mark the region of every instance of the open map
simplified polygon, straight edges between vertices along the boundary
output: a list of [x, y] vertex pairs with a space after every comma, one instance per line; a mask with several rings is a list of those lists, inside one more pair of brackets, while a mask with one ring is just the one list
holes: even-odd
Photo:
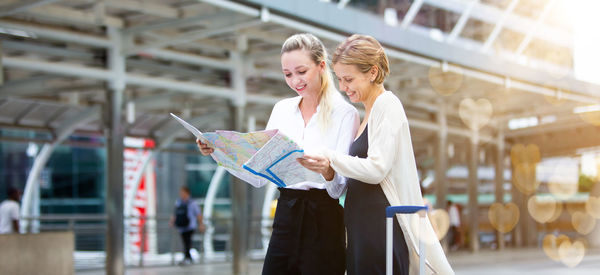
[[193, 126], [175, 115], [171, 114], [174, 118], [199, 139], [208, 144], [216, 150], [211, 155], [214, 160], [236, 177], [243, 179], [256, 177], [266, 179], [281, 187], [305, 181], [325, 183], [324, 178], [319, 174], [309, 170], [300, 165], [295, 159], [304, 156], [304, 151], [292, 140], [276, 129], [245, 133], [241, 133], [233, 131], [219, 131], [203, 133]]

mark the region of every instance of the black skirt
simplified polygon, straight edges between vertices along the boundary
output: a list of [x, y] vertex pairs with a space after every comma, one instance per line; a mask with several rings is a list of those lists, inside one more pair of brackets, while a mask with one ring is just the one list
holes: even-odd
[[262, 272], [263, 275], [301, 275], [343, 275], [345, 270], [345, 239], [343, 219], [343, 210], [337, 199], [332, 199], [325, 190], [316, 189], [304, 190], [299, 190], [280, 188], [280, 194], [275, 214], [272, 233]]
[[[369, 184], [353, 179], [347, 179], [348, 188], [344, 208], [344, 220], [347, 231], [348, 243], [346, 265], [348, 275], [377, 274], [385, 275], [386, 237], [386, 217], [385, 210], [389, 203], [379, 184]], [[408, 248], [402, 231], [395, 216], [393, 229], [394, 239], [393, 274], [409, 274], [409, 265]], [[366, 158], [368, 149], [368, 134], [366, 128], [359, 138], [351, 145], [349, 155], [361, 158]]]

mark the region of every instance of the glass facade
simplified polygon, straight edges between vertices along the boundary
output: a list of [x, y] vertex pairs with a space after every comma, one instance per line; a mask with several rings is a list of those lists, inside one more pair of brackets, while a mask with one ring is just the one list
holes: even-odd
[[[106, 153], [103, 136], [85, 136], [75, 135], [68, 138], [65, 142], [54, 149], [40, 176], [40, 215], [74, 215], [103, 214], [105, 205]], [[211, 157], [206, 157], [196, 152], [195, 144], [175, 143], [169, 150], [160, 152], [156, 157], [156, 192], [157, 216], [161, 220], [172, 215], [174, 202], [178, 197], [179, 187], [185, 185], [190, 188], [192, 195], [202, 207], [214, 172], [217, 166]], [[27, 131], [1, 129], [0, 134], [0, 188], [0, 201], [7, 197], [6, 191], [9, 186], [13, 186], [23, 191], [30, 171], [37, 155], [44, 145], [53, 138], [50, 134]], [[213, 215], [217, 234], [227, 234], [231, 216], [230, 185], [230, 175], [223, 178], [218, 190]], [[76, 234], [76, 250], [104, 250], [103, 221], [78, 221], [75, 226], [89, 228], [93, 231]], [[159, 224], [161, 233], [159, 237], [159, 253], [168, 252], [171, 248], [171, 241], [164, 232], [170, 232], [168, 226]], [[54, 228], [65, 228], [67, 221], [46, 221], [41, 224], [43, 230]], [[225, 250], [225, 241], [215, 241], [215, 250]]]

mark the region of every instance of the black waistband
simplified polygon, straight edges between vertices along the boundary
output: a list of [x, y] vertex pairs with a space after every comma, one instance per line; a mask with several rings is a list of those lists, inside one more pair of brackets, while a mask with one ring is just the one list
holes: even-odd
[[312, 200], [320, 202], [327, 202], [338, 203], [338, 200], [331, 198], [325, 189], [316, 189], [302, 190], [286, 188], [278, 188], [280, 192], [280, 199], [290, 199], [299, 198]]

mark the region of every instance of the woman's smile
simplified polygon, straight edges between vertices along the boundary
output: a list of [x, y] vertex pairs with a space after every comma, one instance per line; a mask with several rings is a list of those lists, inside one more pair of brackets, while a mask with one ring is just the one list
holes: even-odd
[[300, 92], [304, 90], [307, 86], [308, 85], [304, 84], [302, 85], [296, 86], [296, 88], [295, 88], [297, 92]]

